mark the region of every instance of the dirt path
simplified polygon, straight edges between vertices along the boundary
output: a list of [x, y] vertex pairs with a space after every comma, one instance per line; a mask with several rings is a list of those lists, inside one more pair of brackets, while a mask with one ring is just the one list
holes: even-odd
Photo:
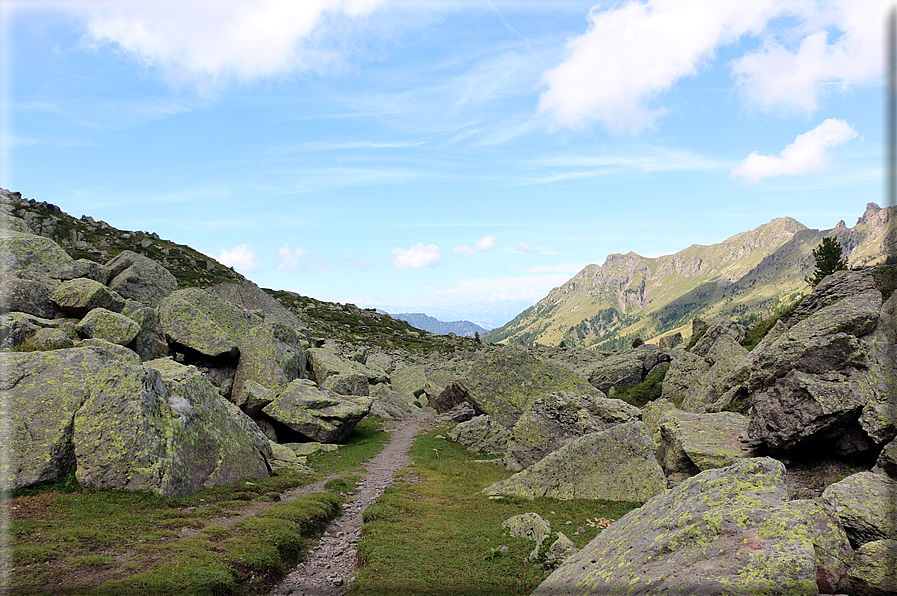
[[357, 544], [361, 535], [363, 511], [383, 493], [384, 489], [393, 483], [394, 473], [411, 463], [407, 453], [416, 435], [422, 430], [431, 426], [433, 420], [427, 414], [393, 423], [386, 429], [393, 433], [389, 444], [367, 463], [367, 469], [355, 492], [343, 506], [343, 514], [330, 524], [319, 542], [287, 577], [270, 592], [270, 596], [342, 596], [347, 593], [357, 571]]

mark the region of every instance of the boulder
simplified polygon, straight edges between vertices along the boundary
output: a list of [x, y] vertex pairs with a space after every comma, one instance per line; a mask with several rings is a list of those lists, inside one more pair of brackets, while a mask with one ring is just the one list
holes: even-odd
[[78, 337], [75, 328], [78, 321], [73, 319], [46, 319], [25, 313], [15, 312], [0, 314], [0, 348], [7, 349], [21, 345], [28, 340], [41, 328], [61, 329], [71, 336]]
[[178, 284], [176, 279], [165, 267], [149, 258], [126, 249], [105, 264], [106, 268], [109, 272], [110, 280], [107, 285], [123, 297], [132, 299], [153, 307], [157, 306], [167, 297], [177, 290]]
[[605, 431], [589, 434], [578, 438], [550, 454], [535, 464], [505, 480], [493, 484], [481, 491], [488, 495], [516, 496], [530, 499], [543, 496], [559, 499], [597, 499], [644, 502], [665, 489], [664, 475], [654, 456], [653, 444], [647, 427], [640, 420], [615, 426]]
[[[398, 363], [392, 363], [392, 369], [389, 374], [391, 387], [399, 394], [409, 396], [409, 401], [413, 401], [418, 398], [423, 398], [429, 403], [437, 398], [442, 391], [451, 383], [452, 379], [448, 374], [431, 366], [421, 365], [413, 365]], [[375, 357], [367, 358], [368, 366], [374, 366], [378, 362], [383, 362]], [[380, 366], [383, 371], [389, 368]]]
[[32, 272], [20, 271], [15, 273], [5, 273], [0, 276], [0, 306], [6, 312], [21, 312], [39, 317], [53, 319], [57, 314], [57, 309], [51, 298], [52, 290], [59, 283], [43, 274]]
[[481, 415], [460, 423], [447, 433], [450, 439], [464, 446], [472, 451], [481, 451], [495, 455], [502, 455], [506, 452], [510, 436], [509, 431], [503, 426], [495, 422], [488, 415]]
[[261, 311], [264, 315], [264, 323], [275, 323], [296, 330], [305, 338], [310, 337], [310, 332], [305, 324], [293, 313], [289, 310], [278, 300], [260, 288], [253, 282], [247, 280], [241, 283], [222, 282], [206, 290], [229, 302], [247, 310]]
[[101, 308], [94, 308], [77, 324], [77, 332], [86, 339], [96, 338], [124, 346], [130, 344], [137, 336], [140, 330], [139, 325], [131, 319], [123, 315]]
[[75, 454], [72, 442], [74, 417], [88, 396], [96, 373], [105, 365], [105, 360], [93, 350], [86, 348], [74, 348], [43, 352], [0, 352], [0, 368], [4, 373], [0, 378], [0, 390], [4, 395], [6, 423], [0, 427], [0, 441], [8, 450], [8, 457], [0, 458], [0, 489], [11, 490], [56, 481], [75, 470]]
[[784, 465], [770, 458], [742, 459], [729, 467], [706, 471], [655, 497], [641, 507], [630, 512], [600, 534], [553, 573], [533, 592], [534, 596], [556, 596], [562, 594], [795, 594], [818, 595], [816, 557], [810, 533], [800, 511], [788, 504]]
[[466, 422], [474, 418], [477, 414], [471, 405], [467, 402], [463, 402], [446, 412], [437, 416], [436, 420], [441, 423], [446, 422], [452, 422], [461, 423]]
[[40, 350], [54, 350], [75, 347], [75, 342], [71, 335], [61, 328], [40, 328], [30, 337], [29, 342], [31, 345]]
[[328, 376], [326, 380], [321, 385], [321, 390], [330, 391], [339, 395], [369, 396], [369, 384], [366, 376], [358, 373], [339, 373]]
[[125, 301], [122, 297], [99, 282], [84, 278], [79, 278], [63, 282], [52, 292], [51, 299], [61, 311], [78, 318], [84, 317], [87, 313], [96, 308], [101, 308], [118, 313], [125, 307]]
[[680, 345], [684, 342], [681, 332], [676, 332], [675, 334], [667, 336], [662, 337], [658, 342], [658, 346], [662, 349], [670, 349]]
[[557, 539], [550, 545], [545, 554], [545, 559], [542, 568], [548, 571], [551, 571], [557, 568], [578, 551], [574, 543], [564, 534], [560, 532], [556, 532]]
[[121, 312], [138, 325], [139, 330], [132, 344], [134, 351], [139, 355], [141, 359], [146, 361], [164, 357], [168, 354], [168, 346], [164, 339], [155, 308], [147, 307], [136, 301], [129, 301]]
[[728, 466], [738, 459], [753, 457], [756, 453], [747, 440], [747, 428], [749, 419], [745, 416], [731, 412], [710, 413], [702, 414], [673, 410], [665, 414], [659, 423], [660, 439], [657, 450], [657, 458], [667, 475], [693, 475], [701, 471]]
[[227, 302], [198, 288], [189, 288], [176, 291], [164, 298], [158, 308], [160, 325], [168, 342], [194, 351], [206, 356], [216, 357], [225, 355], [236, 356], [239, 352], [239, 346], [244, 336], [253, 327], [261, 322], [259, 316]]
[[369, 388], [369, 396], [375, 399], [371, 408], [371, 414], [374, 415], [389, 418], [405, 418], [411, 413], [418, 410], [407, 397], [400, 394], [393, 390], [390, 385], [381, 383], [373, 386]]
[[315, 473], [313, 469], [306, 465], [306, 460], [305, 456], [300, 457], [294, 450], [287, 446], [279, 444], [273, 441], [269, 441], [269, 443], [273, 456], [269, 462], [273, 471], [286, 469], [292, 471], [302, 474], [308, 474]]
[[797, 322], [805, 319], [823, 309], [845, 298], [854, 296], [876, 288], [875, 281], [871, 273], [866, 270], [842, 270], [825, 277], [820, 283], [815, 286], [810, 294], [802, 299], [786, 322], [787, 326], [791, 327]]
[[851, 589], [850, 593], [854, 596], [892, 596], [897, 593], [897, 540], [877, 540], [865, 544], [856, 551], [855, 561], [849, 572]]
[[347, 360], [342, 358], [333, 347], [310, 348], [306, 352], [308, 362], [315, 376], [315, 381], [322, 386], [330, 376], [340, 374], [356, 374], [364, 376], [370, 384], [383, 383], [389, 382], [389, 377], [381, 370], [373, 369], [353, 360]]
[[43, 273], [54, 279], [71, 279], [76, 266], [75, 261], [56, 243], [51, 239], [28, 233], [24, 233], [6, 229], [0, 232], [0, 269], [4, 274], [8, 272], [27, 271]]
[[746, 332], [745, 326], [739, 324], [724, 316], [718, 316], [713, 319], [707, 324], [706, 329], [703, 334], [695, 343], [690, 350], [691, 353], [704, 357], [708, 356], [711, 352], [714, 345], [717, 344], [722, 337], [726, 337], [737, 344], [745, 336]]
[[631, 388], [645, 380], [652, 369], [659, 364], [668, 362], [672, 359], [667, 352], [652, 344], [643, 344], [636, 348], [624, 350], [601, 361], [590, 369], [588, 376], [589, 382], [603, 393], [612, 396], [617, 389]]
[[265, 414], [314, 441], [325, 443], [340, 443], [347, 439], [358, 422], [369, 413], [373, 400], [369, 398], [341, 399], [323, 392], [317, 388], [314, 382], [304, 379], [298, 379], [291, 382], [282, 393], [262, 410]]
[[641, 413], [639, 409], [618, 399], [613, 399], [592, 395], [580, 395], [564, 392], [554, 392], [533, 401], [532, 405], [522, 414], [511, 430], [511, 439], [506, 456], [506, 464], [510, 470], [518, 471], [535, 463], [570, 440], [588, 434], [604, 430], [614, 425], [641, 419]]
[[536, 513], [526, 513], [514, 516], [502, 522], [501, 528], [507, 530], [507, 534], [513, 537], [523, 538], [533, 540], [536, 544], [534, 549], [524, 562], [530, 565], [537, 560], [542, 545], [546, 539], [550, 537], [551, 531], [550, 523]]
[[543, 361], [529, 353], [524, 347], [511, 345], [480, 355], [464, 377], [448, 386], [431, 404], [439, 413], [445, 412], [464, 401], [470, 403], [478, 413], [487, 414], [495, 421], [509, 429], [513, 427], [519, 418], [531, 405], [534, 400], [545, 396], [552, 392], [565, 391], [582, 395], [603, 396], [583, 378], [561, 365]]
[[838, 520], [820, 499], [791, 500], [791, 505], [802, 513], [810, 533], [817, 561], [817, 585], [821, 593], [832, 594], [842, 593], [850, 589], [848, 571], [855, 555], [843, 528]]
[[215, 485], [233, 483], [244, 478], [263, 478], [269, 476], [266, 461], [272, 454], [256, 424], [233, 405], [222, 399], [213, 386], [195, 370], [180, 370], [168, 363], [165, 370], [175, 372], [165, 375], [154, 367], [120, 365], [100, 376], [75, 418], [73, 439], [77, 464], [76, 477], [83, 487], [146, 490], [167, 496], [184, 496]]
[[248, 398], [242, 395], [245, 382], [251, 380], [277, 394], [290, 382], [304, 376], [306, 361], [305, 354], [306, 344], [300, 337], [296, 330], [278, 323], [266, 323], [253, 328], [241, 338], [239, 346], [240, 357], [236, 368], [231, 395], [233, 403], [244, 404]]
[[828, 486], [823, 493], [822, 499], [835, 513], [846, 532], [853, 547], [858, 548], [869, 541], [890, 539], [897, 540], [897, 487], [897, 482], [883, 475], [870, 472], [860, 472]]
[[897, 479], [897, 440], [892, 440], [883, 448], [878, 457], [875, 466], [872, 470], [874, 472], [881, 472], [887, 475], [893, 479]]
[[252, 418], [258, 418], [262, 410], [276, 398], [276, 392], [248, 378], [243, 384], [239, 393], [232, 393], [231, 397], [231, 401]]

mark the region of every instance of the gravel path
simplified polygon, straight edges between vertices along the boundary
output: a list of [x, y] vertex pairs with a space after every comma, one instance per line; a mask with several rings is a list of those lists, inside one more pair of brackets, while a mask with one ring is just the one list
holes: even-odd
[[414, 418], [389, 423], [385, 429], [393, 433], [390, 441], [381, 452], [368, 462], [367, 469], [355, 492], [343, 506], [343, 513], [328, 526], [320, 541], [288, 576], [270, 592], [270, 596], [342, 596], [347, 594], [357, 571], [357, 544], [361, 536], [363, 511], [383, 493], [384, 489], [393, 483], [395, 472], [411, 463], [407, 453], [416, 435], [422, 430], [431, 426], [432, 418], [428, 415], [422, 414]]

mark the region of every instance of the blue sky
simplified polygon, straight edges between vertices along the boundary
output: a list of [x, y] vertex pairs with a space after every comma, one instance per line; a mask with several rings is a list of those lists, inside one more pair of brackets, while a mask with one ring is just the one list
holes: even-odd
[[882, 59], [885, 3], [879, 0], [707, 1], [446, 0], [3, 0], [0, 186], [58, 205], [73, 216], [90, 215], [123, 229], [145, 230], [204, 251], [265, 287], [291, 290], [320, 299], [501, 325], [590, 263], [602, 263], [609, 253], [669, 254], [694, 243], [711, 244], [784, 215], [817, 229], [855, 223], [869, 201], [882, 204]]

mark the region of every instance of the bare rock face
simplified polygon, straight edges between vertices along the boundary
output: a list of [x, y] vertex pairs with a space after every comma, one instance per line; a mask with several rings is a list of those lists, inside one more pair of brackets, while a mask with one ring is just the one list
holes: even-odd
[[785, 482], [785, 469], [781, 463], [768, 458], [743, 459], [728, 467], [706, 471], [659, 495], [627, 514], [601, 533], [578, 553], [569, 558], [533, 592], [534, 596], [621, 594], [781, 594], [818, 595], [816, 558], [811, 534], [800, 511], [789, 504]]
[[566, 392], [553, 392], [544, 397], [534, 400], [531, 406], [520, 417], [511, 430], [506, 462], [508, 469], [518, 471], [537, 462], [572, 439], [607, 429], [612, 426], [640, 419], [642, 414], [639, 409], [620, 400], [593, 395], [578, 395]]
[[665, 482], [663, 473], [654, 456], [653, 443], [648, 429], [640, 420], [615, 426], [605, 431], [588, 434], [565, 445], [531, 466], [505, 480], [493, 484], [481, 491], [488, 495], [516, 496], [530, 499], [543, 496], [560, 499], [600, 499], [626, 501], [644, 501], [665, 490]]

